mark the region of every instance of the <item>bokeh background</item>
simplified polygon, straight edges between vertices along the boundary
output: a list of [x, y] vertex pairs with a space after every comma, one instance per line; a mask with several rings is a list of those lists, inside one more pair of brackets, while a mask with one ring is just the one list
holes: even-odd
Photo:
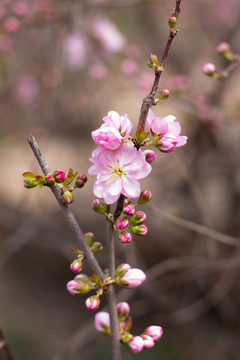
[[[97, 128], [108, 111], [114, 110], [121, 114], [126, 112], [136, 127], [143, 97], [150, 92], [154, 73], [146, 66], [151, 52], [161, 56], [168, 37], [168, 18], [175, 4], [173, 0], [52, 0], [13, 1], [2, 0], [0, 4], [0, 152], [0, 323], [16, 360], [42, 360], [111, 359], [110, 339], [96, 332], [93, 325], [93, 313], [87, 310], [84, 303], [85, 297], [73, 297], [66, 291], [65, 284], [74, 277], [68, 266], [74, 257], [67, 247], [77, 245], [49, 188], [25, 190], [21, 174], [26, 171], [41, 172], [26, 140], [30, 132], [35, 136], [50, 167], [66, 171], [70, 168], [86, 174], [90, 163], [88, 159], [95, 146], [91, 137], [91, 131]], [[150, 176], [142, 182], [142, 187], [150, 190], [154, 196], [150, 203], [141, 208], [147, 213], [148, 236], [141, 238], [135, 237], [132, 243], [126, 246], [117, 243], [116, 263], [127, 262], [146, 271], [147, 277], [145, 284], [135, 291], [120, 290], [119, 300], [128, 299], [134, 321], [132, 332], [139, 335], [147, 325], [155, 324], [164, 327], [164, 337], [152, 348], [135, 356], [123, 345], [124, 360], [131, 359], [199, 360], [203, 358], [223, 360], [235, 360], [240, 358], [240, 291], [239, 287], [240, 259], [239, 249], [240, 213], [240, 87], [240, 72], [238, 68], [223, 82], [206, 77], [201, 70], [206, 61], [214, 62], [220, 71], [228, 65], [216, 52], [217, 45], [223, 41], [229, 42], [234, 52], [239, 53], [240, 33], [240, 5], [238, 0], [182, 0], [182, 10], [178, 23], [180, 31], [173, 43], [159, 87], [168, 88], [172, 94], [167, 101], [161, 101], [153, 110], [158, 116], [175, 115], [182, 125], [182, 134], [189, 137], [188, 145], [168, 154], [159, 153]], [[84, 232], [93, 231], [97, 240], [106, 243], [105, 219], [91, 210], [93, 180], [91, 177], [83, 189], [75, 192], [75, 201], [72, 208]], [[107, 267], [104, 251], [97, 255], [102, 266]], [[84, 272], [90, 274], [88, 266], [84, 262]], [[0, 350], [0, 359], [5, 360], [4, 353]]]

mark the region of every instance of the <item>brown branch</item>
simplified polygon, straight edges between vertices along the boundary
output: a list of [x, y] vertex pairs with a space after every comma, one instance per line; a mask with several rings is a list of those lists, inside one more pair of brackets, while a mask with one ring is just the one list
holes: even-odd
[[[154, 97], [158, 88], [159, 82], [161, 77], [162, 71], [155, 71], [155, 76], [152, 88], [148, 96], [146, 96], [143, 100], [140, 112], [139, 121], [137, 131], [139, 131], [144, 128], [146, 122], [146, 118], [148, 113], [149, 108], [154, 104]], [[163, 69], [165, 65], [169, 51], [170, 48], [173, 40], [176, 34], [177, 33], [171, 30], [170, 29], [168, 40], [161, 61], [161, 65]], [[176, 0], [176, 6], [174, 10], [171, 15], [171, 16], [175, 16], [177, 18], [180, 13], [181, 9], [180, 8], [181, 0]]]
[[[61, 192], [57, 184], [53, 184], [50, 188], [56, 199], [70, 228], [73, 233], [75, 237], [79, 247], [84, 253], [88, 262], [90, 267], [94, 274], [98, 274], [103, 281], [104, 279], [104, 274], [98, 262], [90, 249], [90, 248], [85, 240], [84, 235], [69, 205], [66, 205], [61, 202]], [[29, 135], [28, 141], [35, 156], [44, 174], [51, 173], [51, 170], [45, 160], [33, 135]]]

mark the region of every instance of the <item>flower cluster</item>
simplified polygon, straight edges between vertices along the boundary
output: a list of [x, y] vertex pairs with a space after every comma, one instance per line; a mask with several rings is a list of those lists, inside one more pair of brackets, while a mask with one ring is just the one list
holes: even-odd
[[98, 129], [92, 132], [92, 136], [98, 147], [93, 152], [90, 161], [94, 164], [88, 169], [89, 174], [97, 176], [93, 191], [96, 196], [103, 199], [106, 204], [112, 204], [118, 200], [121, 193], [128, 198], [139, 198], [141, 191], [139, 180], [146, 177], [151, 171], [151, 166], [146, 160], [145, 154], [141, 150], [137, 150], [133, 143], [128, 137], [132, 129], [132, 124], [125, 113], [124, 117], [113, 111], [110, 111], [107, 116], [103, 118], [104, 124]]
[[[128, 344], [133, 353], [137, 353], [141, 352], [145, 348], [150, 348], [154, 346], [156, 341], [162, 337], [163, 331], [161, 327], [153, 325], [146, 328], [141, 335], [134, 336], [130, 332], [132, 325], [132, 318], [128, 317], [130, 312], [130, 308], [128, 302], [120, 302], [117, 306], [119, 325], [119, 332], [121, 341]], [[110, 317], [108, 312], [102, 311], [95, 314], [95, 328], [100, 332], [106, 335], [111, 335], [110, 326]]]
[[[63, 204], [71, 204], [74, 200], [72, 193], [73, 190], [77, 188], [82, 188], [86, 183], [88, 179], [86, 174], [82, 174], [77, 177], [78, 172], [74, 173], [72, 169], [68, 169], [70, 170], [66, 173], [61, 170], [55, 170], [53, 174], [49, 173], [45, 175], [38, 175], [31, 172], [26, 172], [22, 174], [25, 178], [24, 183], [24, 187], [29, 189], [38, 186], [40, 187], [47, 186], [51, 187], [55, 183], [60, 187], [62, 195], [61, 200]], [[75, 178], [77, 178], [75, 182], [74, 187], [70, 185]]]

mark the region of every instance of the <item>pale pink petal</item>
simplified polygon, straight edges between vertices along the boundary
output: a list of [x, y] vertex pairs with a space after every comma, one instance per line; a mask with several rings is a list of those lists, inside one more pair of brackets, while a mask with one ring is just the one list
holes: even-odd
[[125, 175], [127, 176], [124, 176], [122, 193], [123, 193], [124, 196], [131, 198], [138, 198], [140, 195], [141, 190], [140, 185], [140, 183], [134, 177]]
[[175, 122], [173, 123], [169, 123], [168, 126], [168, 133], [172, 134], [173, 135], [177, 136], [179, 135], [181, 131], [181, 127], [179, 122]]
[[178, 136], [177, 139], [178, 140], [177, 147], [179, 147], [185, 145], [187, 142], [188, 137], [186, 136]]

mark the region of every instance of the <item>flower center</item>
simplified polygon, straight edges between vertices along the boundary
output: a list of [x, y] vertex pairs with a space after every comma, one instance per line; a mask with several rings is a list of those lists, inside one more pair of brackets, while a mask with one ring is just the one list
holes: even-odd
[[115, 163], [112, 167], [111, 169], [111, 173], [118, 177], [122, 177], [124, 174], [124, 164], [121, 168], [119, 165], [119, 163]]

